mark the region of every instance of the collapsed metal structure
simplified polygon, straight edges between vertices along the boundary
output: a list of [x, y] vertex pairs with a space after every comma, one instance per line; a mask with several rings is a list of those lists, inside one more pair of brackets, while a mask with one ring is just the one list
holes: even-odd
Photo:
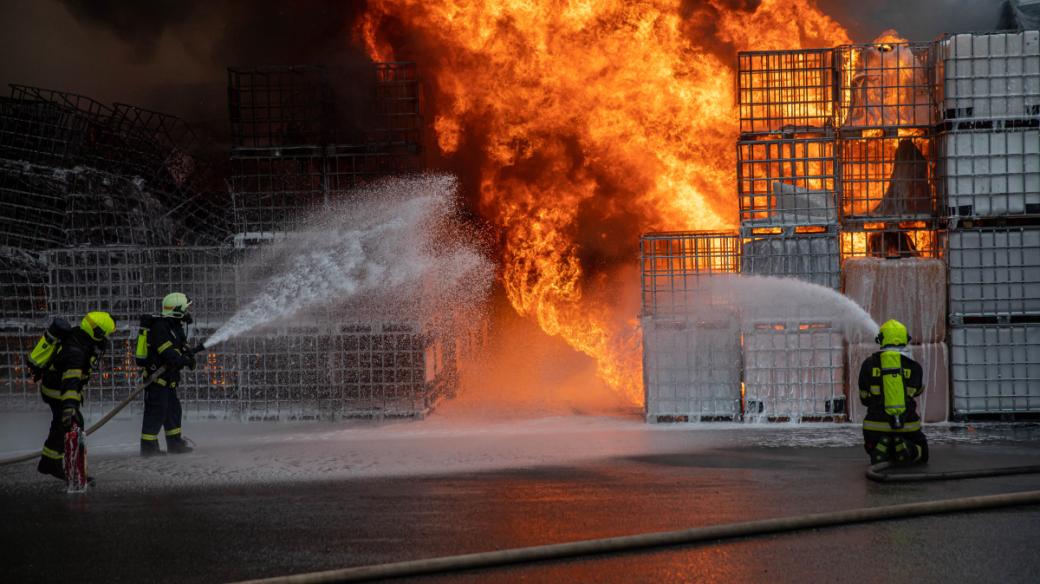
[[[1040, 408], [1040, 31], [948, 35], [929, 43], [885, 43], [812, 50], [744, 52], [739, 55], [738, 94], [741, 134], [737, 144], [740, 227], [737, 233], [646, 234], [642, 241], [644, 364], [647, 416], [650, 421], [709, 419], [862, 419], [858, 400], [846, 400], [861, 362], [875, 349], [872, 345], [846, 345], [830, 322], [744, 323], [741, 331], [727, 324], [726, 311], [697, 311], [697, 282], [727, 272], [797, 278], [841, 291], [865, 307], [878, 322], [896, 317], [911, 327], [913, 354], [924, 365], [929, 387], [923, 407], [926, 422], [971, 416], [1036, 414]], [[722, 358], [724, 347], [704, 347], [705, 337], [742, 349], [737, 363]]]
[[[349, 189], [378, 177], [421, 170], [421, 110], [419, 81], [413, 63], [381, 63], [345, 70], [314, 67], [230, 68], [227, 76], [232, 139], [230, 180], [217, 176], [194, 152], [198, 139], [183, 120], [123, 104], [108, 106], [79, 95], [14, 85], [9, 98], [0, 99], [0, 293], [6, 299], [0, 308], [0, 409], [23, 409], [39, 404], [36, 389], [24, 368], [24, 357], [52, 316], [77, 320], [88, 310], [109, 310], [119, 325], [112, 346], [92, 383], [85, 409], [96, 414], [127, 395], [141, 375], [133, 362], [131, 342], [140, 315], [157, 311], [160, 298], [171, 290], [185, 291], [195, 302], [192, 336], [205, 339], [258, 291], [260, 283], [245, 265], [265, 253], [266, 244], [296, 226], [300, 218], [349, 195]], [[422, 416], [455, 387], [457, 359], [469, 340], [435, 337], [419, 322], [357, 322], [332, 313], [229, 341], [208, 355], [196, 372], [189, 372], [179, 391], [187, 415], [264, 419], [334, 418], [346, 416]]]

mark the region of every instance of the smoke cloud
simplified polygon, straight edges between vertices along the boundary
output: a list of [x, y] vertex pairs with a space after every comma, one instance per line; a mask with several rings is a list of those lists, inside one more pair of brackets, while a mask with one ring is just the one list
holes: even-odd
[[323, 64], [347, 66], [368, 62], [366, 54], [352, 43], [351, 33], [355, 19], [365, 10], [365, 2], [332, 0], [275, 1], [271, 0], [150, 0], [144, 3], [115, 0], [13, 0], [0, 4], [0, 50], [11, 58], [0, 60], [0, 91], [5, 92], [8, 83], [27, 84], [84, 94], [106, 103], [123, 102], [183, 117], [204, 134], [226, 146], [228, 130], [226, 86], [228, 66]]
[[866, 2], [859, 0], [817, 0], [818, 6], [845, 26], [855, 42], [870, 42], [884, 30], [895, 29], [902, 37], [912, 41], [927, 41], [947, 32], [977, 32], [997, 29], [1003, 8], [1003, 2], [998, 0], [873, 0]]

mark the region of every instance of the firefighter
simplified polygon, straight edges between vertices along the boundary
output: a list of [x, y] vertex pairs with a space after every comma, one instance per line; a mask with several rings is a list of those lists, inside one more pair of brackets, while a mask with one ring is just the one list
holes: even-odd
[[104, 352], [108, 337], [115, 329], [115, 322], [109, 313], [96, 311], [85, 315], [78, 328], [70, 330], [58, 338], [53, 357], [39, 372], [42, 378], [40, 389], [42, 398], [51, 408], [52, 418], [48, 435], [45, 441], [37, 471], [64, 480], [64, 434], [70, 430], [74, 420], [82, 428], [85, 423], [80, 410], [83, 399], [84, 388], [96, 366], [98, 357]]
[[146, 340], [147, 354], [144, 376], [148, 377], [160, 367], [165, 366], [166, 370], [151, 384], [146, 387], [140, 451], [142, 456], [150, 456], [163, 453], [159, 447], [159, 431], [164, 428], [167, 450], [171, 454], [190, 453], [193, 449], [182, 436], [181, 418], [182, 410], [177, 394], [181, 369], [187, 367], [194, 370], [196, 363], [194, 353], [187, 343], [184, 325], [193, 322], [189, 311], [191, 302], [185, 294], [174, 291], [163, 298], [161, 315], [150, 320]]
[[915, 400], [924, 391], [922, 367], [909, 356], [907, 345], [911, 338], [903, 324], [895, 320], [889, 320], [882, 325], [876, 339], [881, 348], [865, 360], [860, 369], [858, 382], [861, 403], [868, 408], [863, 424], [864, 445], [873, 465], [885, 461], [897, 464], [920, 464], [928, 461], [928, 446], [926, 438], [921, 429], [921, 421]]

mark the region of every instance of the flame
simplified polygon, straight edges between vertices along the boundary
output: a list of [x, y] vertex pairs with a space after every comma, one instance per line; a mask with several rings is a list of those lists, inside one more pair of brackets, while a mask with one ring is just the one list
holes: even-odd
[[736, 226], [735, 145], [738, 135], [733, 64], [736, 50], [827, 47], [850, 42], [846, 32], [808, 0], [763, 0], [752, 10], [735, 9], [722, 0], [682, 1], [577, 0], [563, 3], [538, 0], [371, 0], [354, 33], [374, 59], [416, 59], [423, 74], [438, 152], [449, 167], [454, 157], [477, 166], [478, 211], [502, 231], [502, 279], [509, 301], [518, 313], [535, 319], [542, 329], [596, 360], [599, 377], [634, 403], [642, 403], [640, 340], [634, 314], [618, 305], [619, 290], [631, 284], [610, 268], [633, 263], [639, 233], [651, 230], [727, 229]]
[[883, 223], [864, 223], [859, 231], [843, 231], [841, 246], [843, 260], [852, 258], [867, 257], [888, 259], [907, 258], [941, 258], [943, 247], [939, 240], [940, 232], [934, 229], [924, 220], [889, 224]]
[[841, 61], [840, 124], [845, 128], [907, 125], [930, 126], [932, 114], [932, 85], [929, 74], [929, 46], [910, 44], [891, 29], [883, 33], [870, 44], [840, 48]]

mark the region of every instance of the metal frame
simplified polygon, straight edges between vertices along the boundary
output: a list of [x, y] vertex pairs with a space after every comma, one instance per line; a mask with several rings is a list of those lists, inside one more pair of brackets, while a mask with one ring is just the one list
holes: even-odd
[[642, 315], [649, 316], [687, 315], [704, 312], [704, 299], [696, 297], [700, 278], [721, 274], [740, 273], [739, 240], [738, 234], [708, 231], [690, 232], [669, 232], [644, 234], [640, 240]]
[[833, 134], [783, 134], [740, 140], [737, 146], [737, 178], [741, 226], [831, 224], [838, 222], [838, 203], [840, 188], [838, 177], [837, 140]]
[[965, 217], [1040, 216], [1040, 129], [954, 131], [941, 133], [938, 138], [938, 183], [946, 215], [950, 217]]
[[334, 130], [333, 95], [323, 67], [311, 66], [288, 66], [284, 67], [228, 68], [228, 99], [233, 147], [251, 147], [256, 148], [331, 143], [335, 141], [330, 133]]
[[951, 383], [953, 390], [953, 415], [1032, 413], [1040, 412], [1040, 323], [953, 326], [950, 337]]
[[865, 222], [847, 223], [841, 232], [841, 258], [871, 257], [886, 259], [913, 258], [944, 258], [946, 254], [947, 231], [939, 226], [936, 221], [910, 221]]
[[644, 317], [642, 321], [643, 341], [643, 365], [645, 412], [648, 422], [689, 422], [739, 419], [741, 412], [741, 357], [740, 332], [736, 319], [711, 322], [668, 318]]
[[233, 148], [242, 149], [339, 144], [392, 146], [401, 145], [417, 150], [421, 143], [421, 95], [416, 66], [411, 62], [388, 62], [353, 68], [331, 68], [320, 66], [275, 66], [228, 69], [228, 92]]
[[972, 33], [946, 35], [937, 42], [939, 55], [937, 75], [940, 113], [945, 121], [981, 121], [1012, 120], [1040, 122], [1040, 31], [1032, 30], [1017, 32]]
[[[235, 338], [207, 353], [197, 371], [187, 371], [179, 391], [188, 415], [267, 419], [332, 418], [362, 416], [423, 416], [442, 398], [454, 393], [461, 359], [475, 350], [470, 333], [481, 323], [458, 323], [453, 337], [429, 332], [421, 322], [351, 322], [350, 317], [333, 310], [297, 318], [293, 325]], [[0, 366], [11, 372], [0, 385], [0, 401], [17, 409], [38, 401], [34, 384], [27, 382], [23, 359], [46, 325], [49, 315], [61, 315], [76, 323], [87, 310], [108, 310], [118, 322], [111, 349], [102, 357], [100, 370], [88, 386], [87, 412], [99, 415], [127, 396], [141, 376], [132, 356], [139, 315], [157, 312], [160, 299], [171, 290], [183, 291], [192, 298], [195, 323], [188, 330], [194, 340], [203, 340], [250, 298], [259, 283], [248, 279], [252, 271], [244, 268], [248, 251], [211, 247], [98, 247], [49, 250], [45, 255], [49, 271], [45, 290], [45, 306], [37, 308], [33, 320], [24, 319], [0, 329]]]
[[784, 129], [823, 129], [831, 126], [834, 114], [836, 88], [833, 49], [812, 49], [807, 50], [739, 52], [738, 57], [737, 90], [741, 134], [769, 133]]
[[745, 328], [743, 335], [745, 420], [791, 421], [828, 419], [839, 421], [846, 417], [847, 409], [844, 405], [844, 380], [845, 372], [844, 337], [840, 329], [827, 322], [786, 321], [782, 322], [759, 322]]
[[837, 124], [840, 128], [930, 127], [936, 124], [933, 74], [934, 64], [934, 43], [880, 43], [842, 46], [835, 49], [839, 80]]
[[12, 84], [10, 97], [0, 103], [0, 245], [38, 250], [69, 245], [215, 243], [229, 235], [226, 209], [214, 202], [220, 196], [202, 192], [209, 178], [208, 168], [189, 153], [198, 141], [183, 120], [123, 104], [110, 107], [82, 95]]
[[232, 160], [231, 192], [236, 230], [240, 233], [275, 233], [291, 229], [301, 217], [341, 199], [346, 191], [382, 176], [419, 172], [421, 160], [411, 152], [373, 152], [363, 148], [337, 147], [298, 147], [288, 149], [251, 150], [247, 153], [239, 152]]
[[950, 231], [949, 237], [949, 277], [950, 313], [957, 316], [1026, 315], [1040, 315], [1040, 225], [1032, 227], [994, 227]]
[[833, 225], [819, 226], [803, 226], [792, 228], [766, 228], [742, 227], [740, 232], [741, 244], [741, 271], [745, 274], [779, 277], [791, 277], [838, 290], [840, 286], [840, 257], [838, 226]]
[[842, 219], [904, 220], [912, 218], [932, 218], [938, 216], [939, 207], [935, 185], [935, 154], [930, 130], [922, 128], [895, 129], [891, 128], [843, 133], [840, 146], [840, 166], [842, 193]]

